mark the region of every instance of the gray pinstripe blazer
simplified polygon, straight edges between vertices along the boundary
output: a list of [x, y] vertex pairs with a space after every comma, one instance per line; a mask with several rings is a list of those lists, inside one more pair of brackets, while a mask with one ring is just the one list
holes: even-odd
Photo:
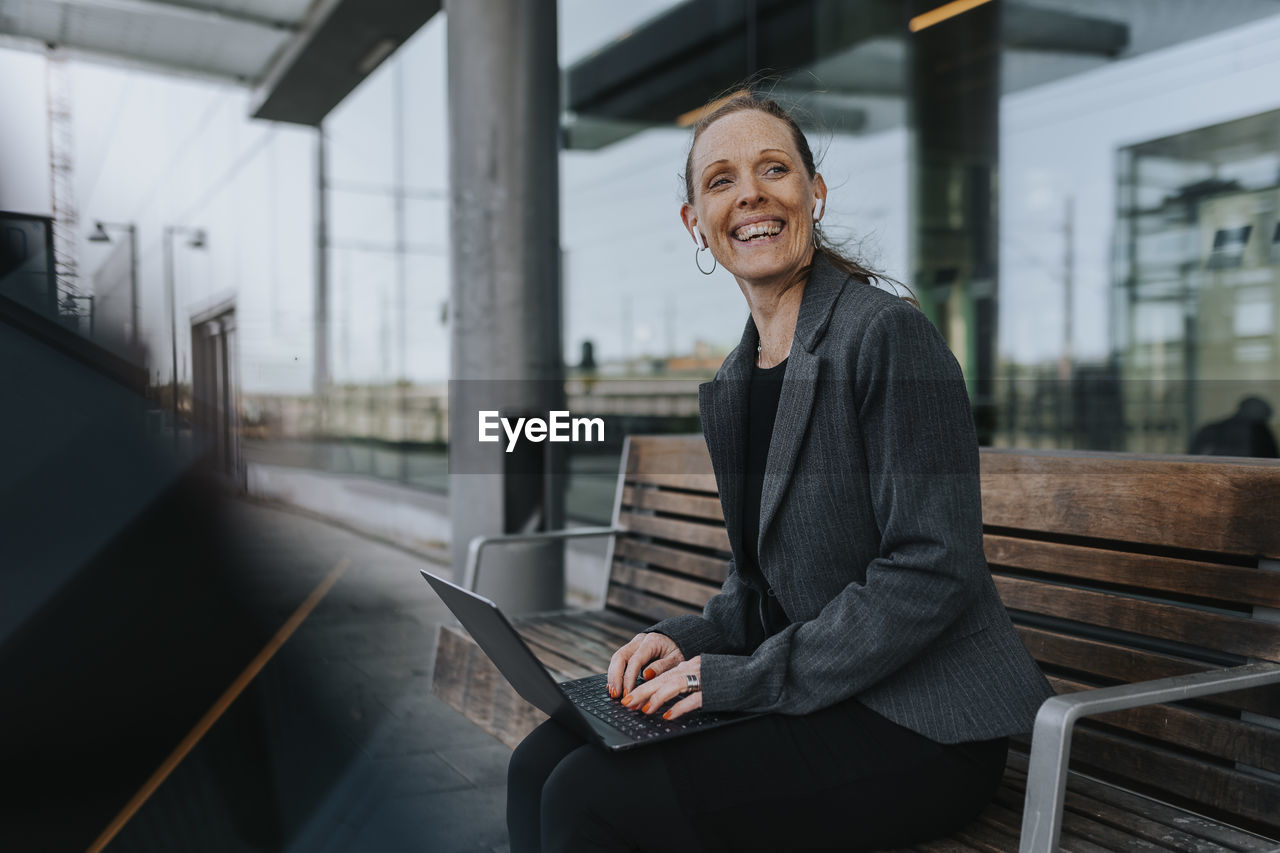
[[804, 714], [856, 695], [861, 703], [899, 724], [946, 744], [1030, 731], [1036, 709], [1053, 692], [1013, 629], [990, 578], [983, 551], [977, 443], [963, 375], [940, 334], [921, 312], [895, 295], [849, 279], [819, 256], [804, 291], [766, 465], [758, 546], [761, 569], [792, 624], [753, 650], [744, 648], [749, 599], [734, 567], [741, 552], [741, 519], [747, 391], [759, 336], [752, 320], [713, 380], [700, 387], [700, 411], [735, 559], [720, 593], [708, 602], [702, 615], [676, 616], [648, 628], [671, 636], [687, 658], [700, 654], [704, 708]]

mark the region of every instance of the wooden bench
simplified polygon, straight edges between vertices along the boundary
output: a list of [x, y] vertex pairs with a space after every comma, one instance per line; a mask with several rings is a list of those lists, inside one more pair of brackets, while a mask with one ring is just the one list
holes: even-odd
[[[1069, 452], [982, 450], [982, 486], [986, 550], [997, 587], [1024, 641], [1060, 693], [1040, 710], [1034, 740], [1015, 743], [1000, 793], [980, 818], [955, 837], [917, 850], [1001, 851], [1030, 850], [1280, 851], [1280, 550], [1280, 462]], [[672, 614], [699, 610], [722, 582], [730, 549], [709, 461], [700, 435], [628, 438], [612, 526], [570, 533], [611, 536], [607, 593], [602, 610], [556, 612], [517, 620], [518, 629], [548, 667], [564, 680], [602, 671], [614, 650], [644, 626]], [[518, 697], [460, 627], [442, 627], [433, 678], [437, 695], [513, 747], [543, 716]], [[467, 574], [473, 582], [482, 550], [506, 539], [475, 543]], [[1069, 749], [1071, 773], [1057, 767]]]

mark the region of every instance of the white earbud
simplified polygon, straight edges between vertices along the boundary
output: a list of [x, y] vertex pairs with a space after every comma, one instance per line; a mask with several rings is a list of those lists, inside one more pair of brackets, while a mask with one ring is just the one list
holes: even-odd
[[815, 221], [819, 221], [823, 213], [824, 203], [822, 198], [818, 198], [815, 203], [813, 210], [813, 217]]
[[708, 248], [707, 244], [704, 237], [698, 229], [692, 229], [694, 241], [699, 250], [704, 250]]

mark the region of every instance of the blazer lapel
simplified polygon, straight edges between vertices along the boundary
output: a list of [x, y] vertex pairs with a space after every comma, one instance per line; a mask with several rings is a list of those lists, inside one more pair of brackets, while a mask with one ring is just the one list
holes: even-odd
[[791, 479], [796, 460], [812, 411], [819, 373], [820, 359], [802, 348], [793, 346], [786, 368], [766, 464], [761, 501], [760, 537], [758, 543], [759, 553], [763, 554], [763, 544], [770, 525]]
[[740, 344], [726, 359], [716, 379], [699, 386], [699, 406], [702, 426], [720, 493], [727, 531], [735, 559], [740, 557], [742, 530], [741, 518], [744, 477], [744, 455], [747, 433], [747, 393], [759, 335], [749, 317]]
[[847, 277], [818, 257], [805, 288], [783, 380], [783, 384], [766, 464], [761, 503], [760, 536], [757, 545], [762, 556], [769, 528], [792, 478], [796, 461], [812, 412], [820, 375], [821, 359], [814, 352], [830, 321], [836, 301], [843, 289]]

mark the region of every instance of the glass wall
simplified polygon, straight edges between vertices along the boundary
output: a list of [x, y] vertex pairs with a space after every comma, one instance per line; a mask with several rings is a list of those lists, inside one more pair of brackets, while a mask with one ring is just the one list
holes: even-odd
[[[569, 138], [593, 149], [565, 153], [566, 360], [577, 364], [589, 341], [593, 360], [623, 374], [671, 372], [677, 363], [712, 368], [737, 339], [746, 312], [727, 273], [698, 276], [676, 216], [687, 133], [676, 128], [680, 109], [692, 109], [753, 69], [772, 68], [771, 90], [785, 102], [801, 105], [831, 190], [828, 221], [856, 254], [912, 288], [950, 344], [970, 380], [983, 441], [996, 445], [1179, 453], [1227, 451], [1223, 441], [1196, 440], [1209, 423], [1259, 436], [1252, 451], [1267, 451], [1277, 395], [1274, 242], [1277, 172], [1276, 91], [1266, 82], [1280, 75], [1280, 19], [1274, 6], [1249, 0], [1177, 8], [1120, 0], [992, 4], [919, 32], [910, 32], [900, 4], [728, 4], [715, 14], [695, 0], [626, 27], [619, 40], [565, 56]], [[617, 91], [594, 92], [589, 75], [628, 82]], [[625, 59], [649, 45], [650, 67]]]
[[[1159, 11], [1129, 0], [1070, 3], [1039, 0], [1008, 14], [969, 19], [959, 53], [1000, 55], [964, 85], [998, 88], [947, 121], [977, 121], [987, 108], [996, 136], [929, 124], [911, 105], [956, 74], [955, 57], [922, 56], [945, 67], [940, 81], [921, 80], [921, 43], [907, 29], [900, 4], [750, 4], [704, 21], [721, 77], [657, 47], [646, 68], [608, 64], [707, 8], [701, 0], [644, 5], [560, 0], [560, 56], [565, 75], [565, 149], [561, 156], [564, 338], [572, 404], [589, 388], [594, 405], [624, 432], [696, 427], [696, 390], [736, 343], [747, 315], [737, 286], [726, 271], [700, 275], [678, 214], [688, 134], [680, 115], [755, 71], [772, 68], [771, 92], [800, 109], [831, 191], [825, 225], [852, 253], [912, 288], [947, 338], [971, 381], [985, 441], [1002, 446], [1187, 452], [1203, 425], [1231, 416], [1246, 397], [1254, 414], [1275, 403], [1274, 216], [1277, 144], [1272, 114], [1280, 102], [1265, 81], [1280, 76], [1280, 18], [1273, 6], [1248, 0]], [[438, 452], [443, 420], [438, 382], [448, 375], [447, 158], [445, 147], [444, 19], [440, 15], [368, 80], [327, 121], [332, 384], [325, 411], [326, 434], [344, 443], [341, 465], [431, 486], [430, 478], [408, 475], [418, 458]], [[617, 73], [632, 107], [584, 97], [575, 74]], [[966, 139], [954, 162], [921, 161], [925, 133]]]
[[[1247, 24], [1232, 16], [1261, 11], [1239, 3], [1157, 18], [1133, 14], [1128, 4], [1112, 3], [1108, 8], [1128, 29], [1131, 54], [1059, 80], [1005, 95], [1001, 109], [1001, 244], [999, 428], [994, 441], [1000, 445], [1101, 449], [1164, 453], [1260, 453], [1273, 446], [1264, 436], [1275, 427], [1277, 380], [1275, 213], [1280, 169], [1279, 98], [1268, 81], [1280, 74], [1280, 19], [1272, 12]], [[1207, 442], [1196, 437], [1206, 425], [1234, 417], [1226, 432], [1262, 438]]]
[[[990, 444], [1176, 453], [1228, 447], [1210, 424], [1230, 419], [1266, 449], [1280, 395], [1276, 212], [1280, 199], [1280, 11], [1271, 0], [1156, 5], [1130, 0], [1036, 0], [1008, 7], [955, 43], [965, 52], [1000, 57], [970, 87], [986, 87], [990, 139], [953, 162], [924, 162], [920, 48], [897, 0], [861, 3], [560, 0], [565, 146], [560, 161], [564, 355], [574, 407], [586, 395], [620, 432], [696, 428], [696, 390], [737, 342], [748, 313], [729, 273], [700, 274], [679, 215], [690, 111], [754, 71], [772, 69], [771, 92], [800, 107], [830, 192], [825, 227], [864, 261], [912, 287], [969, 375]], [[444, 489], [450, 291], [445, 16], [441, 12], [385, 62], [315, 130], [250, 121], [248, 91], [231, 85], [72, 61], [77, 194], [86, 237], [97, 219], [137, 226], [140, 337], [156, 387], [172, 382], [164, 255], [166, 227], [202, 229], [204, 245], [173, 239], [179, 387], [191, 385], [190, 321], [229, 300], [235, 303], [244, 431], [258, 457]], [[7, 109], [35, 128], [43, 119], [41, 91], [42, 57], [5, 51], [9, 76], [34, 81], [5, 94]], [[123, 231], [109, 244], [81, 242], [85, 281], [105, 269], [121, 292]], [[47, 198], [47, 181], [28, 169], [6, 180], [3, 198]], [[321, 274], [327, 284], [327, 361], [316, 364], [315, 296]], [[103, 289], [102, 317], [121, 328], [127, 313]], [[33, 132], [24, 158], [42, 162], [47, 139]], [[581, 83], [616, 73], [613, 93]], [[12, 212], [48, 216], [24, 201]]]
[[1251, 455], [1275, 454], [1275, 443], [1266, 426], [1280, 397], [1280, 341], [1277, 337], [1277, 306], [1280, 301], [1280, 148], [1280, 109], [1123, 148], [1119, 153], [1115, 351], [1123, 387], [1144, 389], [1142, 394], [1127, 393], [1123, 412], [1128, 447], [1143, 450]]

